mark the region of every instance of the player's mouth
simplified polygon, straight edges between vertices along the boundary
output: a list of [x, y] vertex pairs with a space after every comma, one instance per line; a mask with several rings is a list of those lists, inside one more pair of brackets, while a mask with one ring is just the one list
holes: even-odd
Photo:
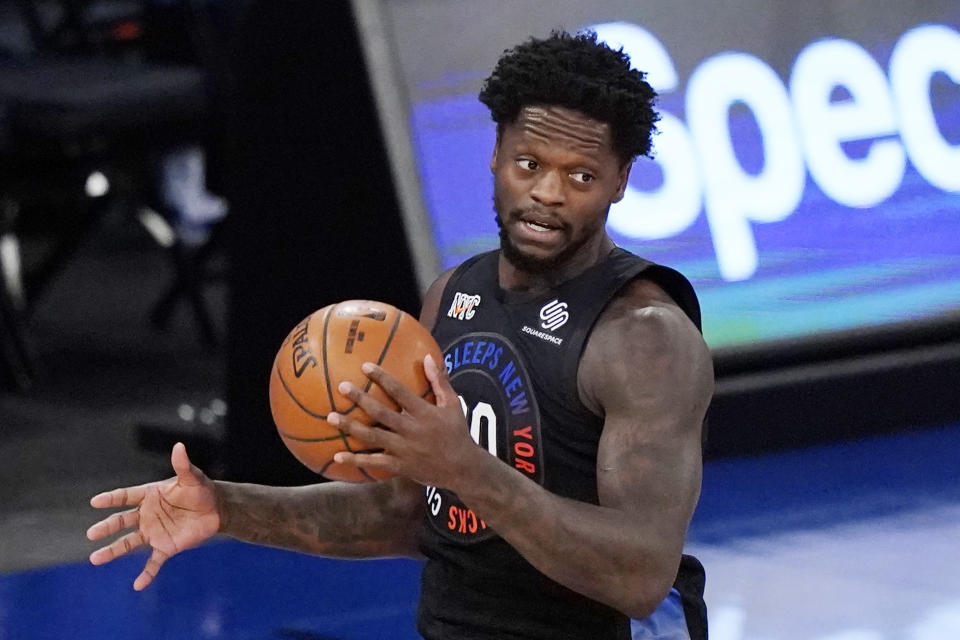
[[524, 211], [515, 216], [511, 234], [515, 247], [525, 247], [525, 251], [532, 251], [539, 253], [544, 251], [553, 252], [563, 245], [567, 241], [568, 232], [563, 222], [556, 219], [552, 216], [538, 214], [537, 212]]
[[532, 240], [547, 241], [552, 241], [558, 236], [565, 235], [566, 231], [564, 224], [550, 216], [541, 214], [535, 212], [525, 211], [516, 217], [517, 227], [523, 236]]
[[536, 233], [547, 233], [553, 231], [559, 231], [563, 228], [539, 222], [521, 220], [521, 223], [528, 229]]

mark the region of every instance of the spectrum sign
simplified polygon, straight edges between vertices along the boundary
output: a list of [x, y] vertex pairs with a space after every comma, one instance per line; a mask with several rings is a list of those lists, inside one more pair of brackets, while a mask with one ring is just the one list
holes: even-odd
[[[760, 55], [725, 47], [688, 64], [682, 77], [664, 40], [646, 25], [622, 21], [582, 23], [614, 47], [622, 47], [659, 93], [660, 133], [654, 138], [655, 160], [637, 160], [625, 199], [612, 207], [608, 227], [617, 243], [647, 258], [678, 268], [694, 281], [703, 305], [705, 334], [712, 347], [727, 347], [845, 329], [895, 323], [960, 311], [960, 32], [955, 25], [935, 22], [908, 23], [891, 37], [872, 34], [869, 48], [853, 37], [818, 34], [783, 54], [793, 61], [776, 68]], [[496, 132], [474, 90], [461, 91], [463, 75], [473, 78], [477, 90], [489, 69], [450, 69], [441, 77], [415, 79], [410, 122], [424, 198], [442, 267], [452, 266], [475, 252], [496, 246], [488, 162]]]

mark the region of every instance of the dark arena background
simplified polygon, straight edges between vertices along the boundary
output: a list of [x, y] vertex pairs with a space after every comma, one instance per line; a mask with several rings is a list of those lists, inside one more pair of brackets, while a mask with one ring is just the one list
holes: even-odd
[[0, 0], [0, 640], [39, 638], [412, 639], [420, 568], [414, 561], [335, 562], [221, 539], [169, 561], [153, 587], [139, 594], [130, 587], [146, 556], [140, 553], [99, 568], [89, 565], [85, 529], [101, 516], [87, 502], [98, 491], [167, 477], [171, 444], [183, 440], [195, 462], [215, 478], [288, 485], [318, 480], [285, 450], [272, 424], [266, 395], [270, 363], [287, 331], [312, 311], [345, 298], [379, 299], [416, 314], [424, 288], [440, 270], [495, 244], [488, 163], [495, 129], [475, 93], [502, 51], [530, 36], [588, 28], [629, 54], [661, 96], [655, 159], [637, 161], [626, 198], [611, 210], [609, 228], [617, 244], [683, 271], [698, 289], [718, 387], [710, 412], [703, 489], [686, 545], [707, 567], [706, 596], [713, 640], [949, 640], [960, 633], [960, 299], [960, 5], [951, 0], [904, 3], [848, 0], [706, 2], [381, 0]]

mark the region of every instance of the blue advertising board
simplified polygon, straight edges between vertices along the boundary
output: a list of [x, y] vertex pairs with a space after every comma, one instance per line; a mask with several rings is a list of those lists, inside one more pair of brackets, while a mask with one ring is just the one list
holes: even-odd
[[[672, 3], [673, 13], [646, 3], [600, 3], [585, 9], [574, 3], [550, 3], [552, 24], [573, 31], [589, 28], [614, 47], [623, 48], [656, 89], [661, 120], [654, 141], [654, 160], [637, 159], [625, 199], [611, 208], [608, 229], [617, 244], [681, 271], [693, 281], [702, 301], [705, 336], [712, 347], [732, 347], [943, 316], [960, 311], [960, 10], [954, 2], [926, 2], [888, 12], [871, 2], [846, 3], [842, 11], [820, 0], [770, 14], [781, 3], [747, 2], [735, 8], [692, 1]], [[410, 134], [423, 197], [440, 265], [445, 268], [497, 244], [489, 165], [496, 129], [476, 94], [499, 53], [532, 35], [544, 36], [550, 28], [528, 29], [543, 3], [493, 3], [471, 13], [462, 3], [388, 2], [399, 67], [406, 82]]]

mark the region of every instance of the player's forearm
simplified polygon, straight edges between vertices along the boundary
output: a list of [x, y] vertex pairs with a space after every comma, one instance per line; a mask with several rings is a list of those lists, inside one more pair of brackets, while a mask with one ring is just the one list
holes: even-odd
[[461, 499], [535, 567], [550, 578], [579, 593], [613, 607], [632, 617], [645, 617], [663, 600], [672, 582], [676, 569], [672, 553], [664, 553], [638, 520], [621, 511], [564, 498], [549, 492], [491, 456], [483, 464], [482, 482], [455, 489]]
[[325, 556], [351, 558], [390, 556], [416, 556], [420, 511], [423, 501], [416, 487], [397, 485], [395, 481], [366, 484], [330, 483], [300, 487], [270, 487], [260, 485], [216, 482], [221, 523], [220, 532], [244, 541]]

